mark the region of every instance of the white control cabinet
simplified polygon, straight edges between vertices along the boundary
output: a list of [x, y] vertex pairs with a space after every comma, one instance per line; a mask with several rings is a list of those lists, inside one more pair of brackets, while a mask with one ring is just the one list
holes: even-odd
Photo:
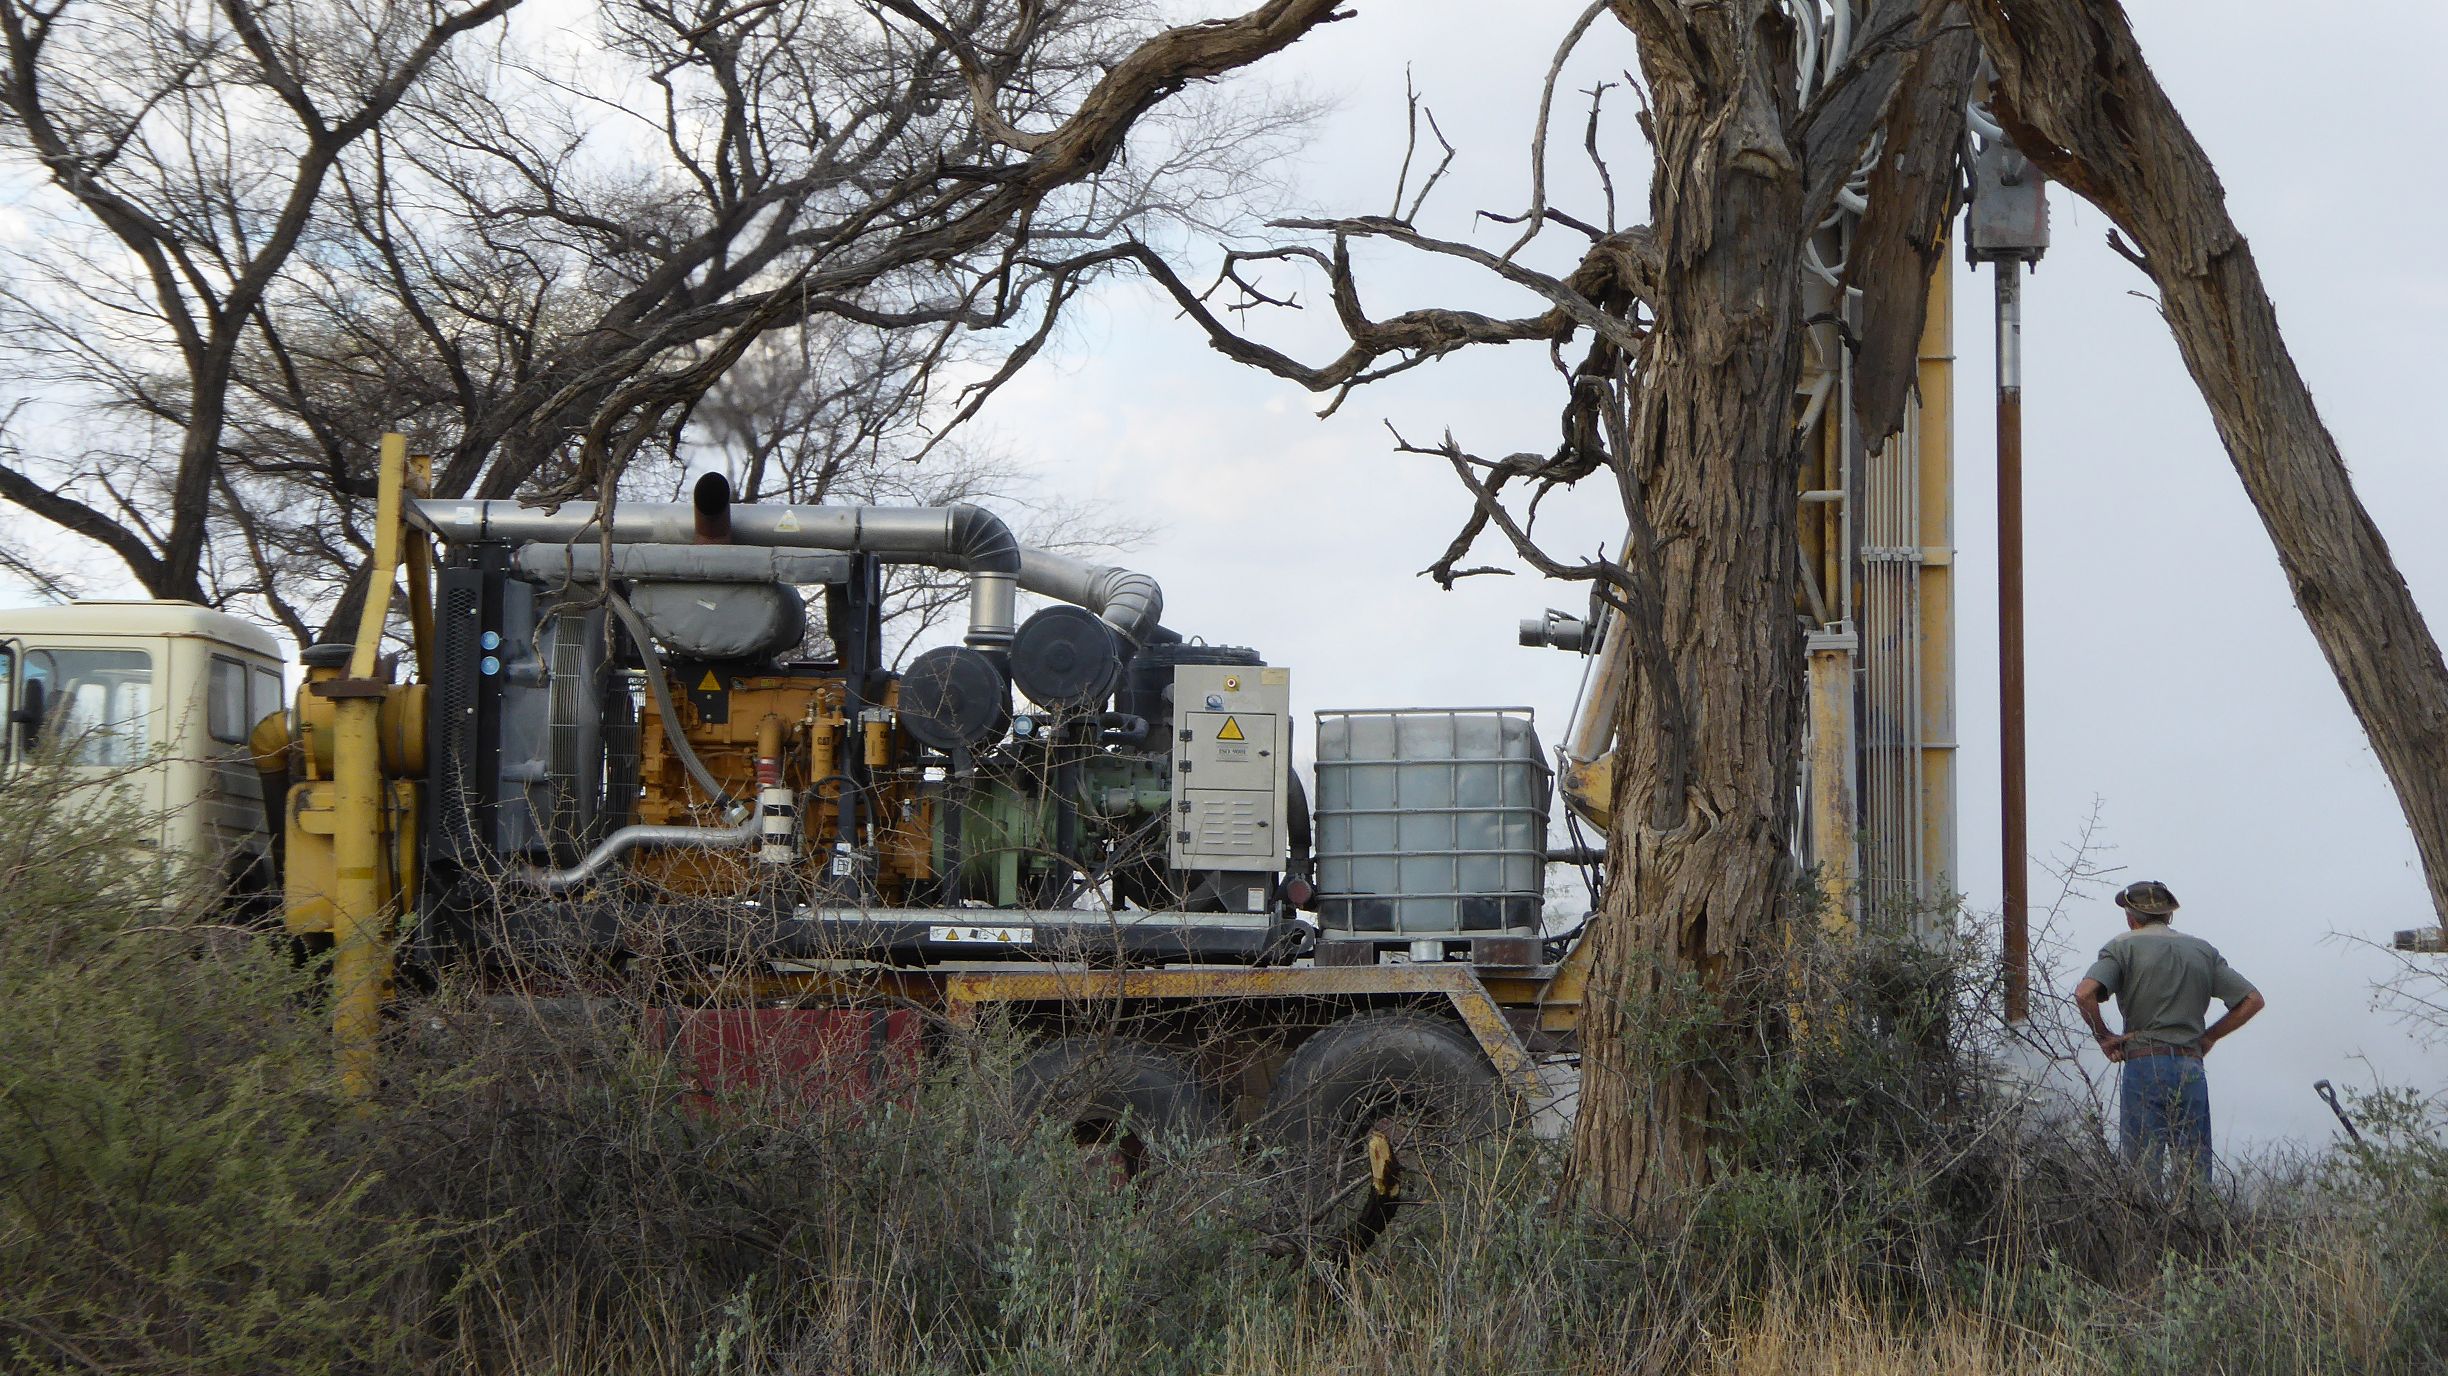
[[1173, 809], [1168, 860], [1175, 869], [1280, 872], [1287, 853], [1287, 808], [1291, 735], [1289, 669], [1273, 667], [1184, 665], [1176, 667], [1173, 689]]

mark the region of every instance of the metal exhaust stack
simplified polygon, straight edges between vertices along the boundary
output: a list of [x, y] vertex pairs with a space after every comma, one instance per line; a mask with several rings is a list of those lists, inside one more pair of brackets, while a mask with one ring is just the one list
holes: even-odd
[[692, 489], [692, 504], [695, 514], [694, 533], [695, 543], [703, 545], [722, 545], [732, 543], [732, 492], [727, 478], [723, 474], [710, 472], [698, 478]]
[[1163, 601], [1160, 587], [1151, 576], [1117, 567], [1092, 565], [1067, 555], [1032, 547], [1022, 547], [1019, 584], [1026, 591], [1077, 605], [1095, 614], [1134, 645], [1143, 647], [1153, 639], [1163, 639], [1161, 620]]
[[[1091, 610], [1136, 646], [1164, 639], [1162, 588], [1147, 574], [1021, 545], [998, 516], [970, 504], [921, 508], [734, 504], [727, 479], [710, 473], [696, 483], [689, 503], [620, 503], [612, 516], [615, 566], [740, 567], [747, 577], [775, 577], [758, 569], [787, 569], [788, 560], [771, 557], [776, 550], [817, 550], [876, 553], [890, 562], [916, 563], [965, 571], [971, 576], [971, 615], [966, 644], [988, 652], [1004, 651], [1016, 630], [1016, 596], [1020, 588]], [[591, 545], [601, 537], [593, 502], [570, 502], [550, 510], [509, 501], [432, 501], [412, 502], [411, 518], [446, 541], [495, 540], [565, 548], [566, 556], [549, 562], [556, 572], [592, 578], [603, 565]], [[621, 547], [733, 545], [741, 556], [702, 554], [631, 560], [619, 553]], [[540, 554], [520, 565], [546, 566]]]

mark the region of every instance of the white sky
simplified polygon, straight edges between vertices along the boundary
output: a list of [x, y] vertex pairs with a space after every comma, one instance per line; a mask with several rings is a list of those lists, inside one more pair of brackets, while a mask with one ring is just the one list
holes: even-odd
[[[2270, 996], [2271, 1011], [2214, 1060], [2222, 1146], [2331, 1134], [2310, 1081], [2444, 1083], [2442, 1055], [2370, 1007], [2369, 985], [2394, 964], [2341, 938], [2378, 939], [2432, 917], [2396, 802], [2291, 602], [2273, 556], [2136, 271], [2103, 247], [2104, 218], [2060, 192], [2053, 199], [2056, 245], [2026, 293], [2026, 479], [2033, 848], [2043, 855], [2076, 839], [2095, 804], [2122, 878], [2163, 878], [2186, 904], [2179, 923], [2215, 941]], [[1164, 582], [1170, 624], [1213, 641], [1252, 644], [1295, 671], [1296, 707], [1530, 704], [1551, 742], [1561, 734], [1581, 665], [1576, 656], [1514, 648], [1513, 622], [1582, 595], [1529, 577], [1475, 579], [1448, 594], [1418, 576], [1463, 518], [1466, 498], [1440, 463], [1391, 454], [1385, 421], [1424, 439], [1446, 430], [1483, 455], [1551, 447], [1560, 391], [1537, 349], [1452, 359], [1358, 392], [1332, 420], [1313, 419], [1318, 398], [1220, 358], [1145, 290], [1119, 286], [1083, 304], [1056, 355], [1021, 377], [986, 415], [988, 430], [1063, 486], [1155, 531], [1129, 562]], [[2448, 631], [2448, 549], [2422, 535], [2448, 497], [2431, 411], [2448, 276], [2432, 246], [2448, 210], [2435, 164], [2448, 124], [2434, 93], [2448, 15], [2434, 0], [2367, 0], [2342, 17], [2269, 0], [2165, 0], [2132, 7], [2154, 65], [2220, 169], [2303, 368], [2416, 595]], [[1340, 101], [1293, 169], [1299, 202], [1327, 213], [1384, 213], [1401, 149], [1404, 64], [1461, 152], [1423, 221], [1432, 232], [1464, 236], [1474, 209], [1519, 210], [1537, 81], [1578, 4], [1360, 0], [1359, 12], [1270, 63], [1265, 78]], [[1994, 910], [1998, 890], [1989, 280], [1957, 267], [1961, 880], [1975, 909]], [[1430, 301], [1518, 313], [1532, 307], [1480, 278], [1382, 254], [1363, 261], [1363, 291], [1377, 315]], [[1542, 529], [1560, 550], [1586, 551], [1621, 534], [1603, 493], [1556, 502]], [[1557, 203], [1596, 214], [1577, 156], [1582, 104], [1568, 98], [1557, 111]], [[1627, 221], [1641, 219], [1643, 162], [1617, 91], [1607, 137]], [[2122, 920], [2099, 892], [2064, 914], [2074, 971]], [[1629, 42], [1603, 22], [1572, 71], [1579, 86], [1632, 64]], [[1290, 322], [1270, 336], [1315, 362], [1333, 351], [1333, 332]]]

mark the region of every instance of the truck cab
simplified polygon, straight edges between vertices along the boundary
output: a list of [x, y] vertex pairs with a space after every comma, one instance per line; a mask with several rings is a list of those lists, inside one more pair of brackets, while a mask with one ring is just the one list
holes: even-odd
[[239, 889], [269, 882], [269, 838], [261, 784], [247, 742], [255, 723], [285, 707], [284, 660], [274, 637], [241, 618], [183, 601], [82, 600], [56, 606], [0, 610], [0, 682], [6, 682], [5, 744], [0, 746], [0, 768], [14, 773], [48, 744], [67, 752], [68, 767], [156, 819], [139, 843], [158, 854], [179, 855], [209, 865]]

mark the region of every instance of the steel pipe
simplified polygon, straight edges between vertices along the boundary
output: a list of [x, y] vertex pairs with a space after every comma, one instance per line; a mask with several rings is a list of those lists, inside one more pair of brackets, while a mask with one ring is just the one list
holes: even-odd
[[[903, 507], [754, 504], [727, 507], [720, 522], [730, 540], [741, 545], [873, 553], [891, 562], [920, 564], [967, 572], [971, 581], [971, 617], [966, 639], [972, 647], [993, 651], [1006, 649], [1015, 631], [1016, 585], [1022, 570], [1022, 548], [1002, 520], [977, 506]], [[577, 544], [603, 538], [596, 502], [571, 501], [549, 509], [507, 500], [425, 500], [411, 503], [410, 517], [444, 541]], [[611, 515], [612, 544], [687, 545], [697, 543], [709, 515], [695, 503], [618, 503]]]
[[[1007, 646], [1016, 626], [1016, 597], [1020, 589], [1085, 607], [1136, 644], [1145, 644], [1161, 631], [1162, 589], [1150, 575], [1019, 544], [999, 517], [969, 504], [930, 508], [712, 504], [703, 486], [691, 503], [620, 503], [611, 518], [612, 570], [617, 576], [724, 577], [786, 582], [813, 570], [793, 567], [792, 551], [813, 550], [874, 553], [888, 560], [961, 570], [970, 574], [972, 607], [968, 644], [990, 650]], [[600, 577], [603, 567], [596, 503], [572, 501], [550, 510], [509, 501], [427, 501], [411, 503], [411, 519], [448, 542], [501, 541], [530, 546], [514, 557], [523, 575], [577, 579]], [[715, 531], [728, 538], [728, 546], [699, 543]]]
[[1994, 262], [1996, 317], [1996, 437], [2001, 748], [2002, 934], [2004, 1012], [2009, 1021], [2019, 1022], [2028, 1017], [2028, 839], [2027, 835], [2020, 341], [2020, 260], [2002, 257]]
[[511, 881], [557, 894], [586, 885], [629, 851], [649, 847], [676, 849], [742, 849], [763, 839], [764, 817], [753, 809], [744, 821], [732, 828], [636, 824], [615, 830], [573, 866], [563, 869], [547, 869], [532, 865], [514, 866], [509, 875]]
[[[841, 551], [776, 548], [771, 546], [626, 544], [611, 546], [609, 565], [614, 578], [686, 582], [770, 582], [797, 585], [838, 582], [848, 574], [849, 558]], [[607, 564], [603, 547], [593, 543], [571, 544], [530, 544], [514, 551], [511, 568], [523, 578], [544, 583], [590, 584], [600, 580]]]
[[1151, 576], [1117, 567], [1093, 565], [1067, 555], [1032, 547], [1022, 547], [1018, 586], [1032, 593], [1050, 597], [1088, 609], [1136, 645], [1143, 645], [1160, 629], [1163, 601], [1160, 587]]

